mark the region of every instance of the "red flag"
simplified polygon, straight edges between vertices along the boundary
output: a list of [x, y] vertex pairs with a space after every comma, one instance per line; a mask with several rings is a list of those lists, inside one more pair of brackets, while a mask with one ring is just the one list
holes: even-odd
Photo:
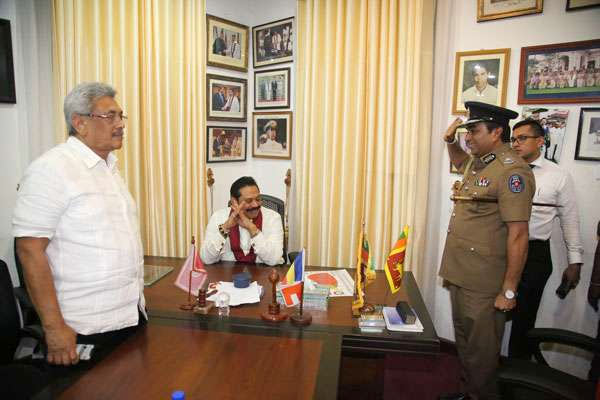
[[299, 281], [289, 285], [282, 286], [280, 290], [286, 306], [291, 307], [296, 305], [300, 303], [300, 300], [302, 296], [304, 281]]
[[182, 266], [178, 276], [175, 282], [175, 285], [185, 291], [197, 294], [198, 290], [204, 283], [207, 277], [207, 272], [203, 265], [196, 248], [194, 238], [192, 238], [192, 242], [189, 254], [183, 266]]

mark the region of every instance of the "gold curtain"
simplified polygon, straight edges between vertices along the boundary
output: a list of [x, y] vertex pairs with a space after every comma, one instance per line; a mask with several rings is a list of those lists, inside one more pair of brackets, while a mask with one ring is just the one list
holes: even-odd
[[406, 266], [417, 274], [423, 254], [427, 209], [432, 91], [434, 0], [364, 0], [358, 1], [300, 0], [298, 4], [298, 41], [294, 168], [296, 176], [292, 209], [295, 236], [293, 246], [308, 248], [309, 263], [316, 265], [347, 266], [355, 264], [359, 233], [363, 219], [374, 259], [378, 268], [382, 268], [389, 251], [405, 224], [411, 226]]
[[[53, 0], [53, 61], [55, 114], [61, 117], [64, 97], [74, 86], [83, 81], [103, 81], [112, 85], [118, 92], [117, 99], [128, 116], [124, 146], [117, 152], [120, 170], [140, 210], [140, 222], [145, 254], [165, 256], [186, 256], [192, 234], [200, 241], [207, 221], [205, 169], [205, 114], [205, 55], [206, 49], [205, 0]], [[57, 118], [55, 129], [57, 140], [62, 143], [66, 136], [65, 118]]]

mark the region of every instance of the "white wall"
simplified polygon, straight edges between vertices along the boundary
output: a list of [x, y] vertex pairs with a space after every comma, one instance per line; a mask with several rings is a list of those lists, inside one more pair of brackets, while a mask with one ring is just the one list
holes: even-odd
[[[432, 174], [430, 208], [430, 227], [439, 220], [439, 228], [429, 233], [429, 260], [439, 266], [444, 245], [446, 229], [452, 207], [449, 197], [451, 184], [460, 177], [447, 172], [449, 160], [441, 140], [442, 133], [450, 122], [454, 58], [457, 51], [504, 48], [511, 48], [511, 55], [506, 106], [520, 113], [522, 106], [517, 104], [518, 77], [521, 47], [600, 38], [600, 9], [581, 10], [576, 12], [565, 12], [565, 1], [545, 1], [543, 13], [480, 23], [476, 23], [476, 1], [443, 2], [439, 1], [436, 22], [435, 76], [432, 158]], [[562, 302], [554, 294], [566, 263], [566, 255], [557, 223], [554, 230], [551, 243], [554, 271], [547, 285], [538, 316], [537, 326], [550, 327], [563, 327], [595, 336], [598, 318], [586, 302], [586, 298], [596, 241], [596, 226], [600, 218], [600, 207], [596, 204], [600, 194], [600, 163], [589, 161], [574, 161], [580, 107], [598, 107], [598, 103], [569, 105], [557, 104], [549, 107], [569, 109], [566, 137], [560, 166], [570, 171], [574, 179], [581, 220], [581, 230], [585, 250], [584, 263], [580, 286]], [[439, 336], [454, 340], [448, 294], [438, 277], [433, 303], [431, 295], [427, 297], [429, 308], [433, 315], [435, 325]], [[590, 365], [581, 358], [552, 353], [551, 359], [573, 373], [584, 377]]]
[[[254, 85], [254, 74], [252, 58], [252, 46], [250, 42], [249, 50], [248, 73], [212, 67], [208, 67], [208, 73], [244, 78], [248, 80], [248, 119], [246, 123], [238, 123], [207, 121], [207, 125], [226, 126], [247, 126], [247, 160], [243, 162], [219, 163], [211, 163], [206, 165], [214, 172], [215, 183], [213, 187], [215, 211], [226, 206], [229, 199], [229, 190], [232, 182], [241, 176], [248, 175], [253, 176], [257, 181], [262, 193], [285, 199], [285, 188], [284, 181], [286, 172], [291, 166], [291, 160], [276, 160], [252, 158], [252, 139], [254, 135], [252, 127], [252, 121]], [[221, 0], [206, 0], [206, 13], [212, 15], [243, 24], [249, 26], [250, 38], [252, 34], [251, 27], [290, 17], [296, 16], [296, 0], [259, 0], [251, 1]], [[259, 69], [266, 70], [278, 68], [291, 67], [291, 81], [293, 82], [295, 74], [293, 63], [285, 63]], [[295, 88], [292, 83], [291, 90], [291, 109], [294, 109]], [[296, 133], [292, 131], [292, 137]]]

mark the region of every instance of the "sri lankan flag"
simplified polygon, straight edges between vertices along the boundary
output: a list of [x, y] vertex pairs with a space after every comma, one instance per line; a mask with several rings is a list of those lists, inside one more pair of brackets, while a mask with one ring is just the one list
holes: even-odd
[[388, 257], [384, 268], [387, 279], [391, 289], [392, 293], [396, 293], [400, 288], [404, 270], [404, 264], [408, 235], [408, 226], [405, 226], [399, 238], [393, 247]]
[[352, 308], [355, 313], [364, 305], [364, 289], [370, 282], [374, 280], [376, 276], [375, 267], [372, 259], [370, 253], [368, 241], [362, 230], [361, 231], [359, 241], [355, 281], [355, 300], [353, 301]]

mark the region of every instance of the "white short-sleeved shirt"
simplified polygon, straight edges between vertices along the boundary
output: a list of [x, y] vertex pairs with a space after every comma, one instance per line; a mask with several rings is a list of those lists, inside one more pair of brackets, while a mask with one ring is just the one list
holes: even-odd
[[116, 167], [116, 157], [110, 152], [106, 162], [76, 137], [70, 137], [66, 142], [53, 148], [34, 161], [27, 169], [21, 181], [13, 218], [13, 236], [18, 237], [50, 238], [46, 253], [54, 280], [58, 302], [65, 322], [78, 333], [87, 335], [120, 329], [138, 324], [138, 309], [145, 315], [145, 300], [143, 294], [143, 253], [136, 205]]

